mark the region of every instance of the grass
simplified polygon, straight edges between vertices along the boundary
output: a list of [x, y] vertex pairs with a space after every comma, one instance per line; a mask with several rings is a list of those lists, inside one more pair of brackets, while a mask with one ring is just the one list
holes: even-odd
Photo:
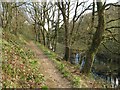
[[18, 35], [17, 37], [12, 34], [8, 33], [10, 32], [6, 32], [4, 33], [3, 31], [3, 37], [4, 38], [0, 39], [0, 44], [2, 44], [2, 73], [3, 71], [2, 76], [2, 86], [3, 84], [2, 88], [39, 88], [43, 86], [44, 86], [44, 81], [45, 83], [44, 77], [40, 72], [39, 70], [40, 66], [35, 57], [33, 52], [29, 49], [27, 48], [25, 39], [22, 37]]
[[44, 90], [48, 90], [48, 87], [46, 86], [42, 86], [41, 89]]

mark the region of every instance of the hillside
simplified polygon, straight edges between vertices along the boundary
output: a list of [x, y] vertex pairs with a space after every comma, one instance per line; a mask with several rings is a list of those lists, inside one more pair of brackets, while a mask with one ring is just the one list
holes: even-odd
[[41, 74], [39, 70], [40, 66], [38, 62], [38, 60], [35, 56], [33, 52], [26, 46], [26, 41], [20, 34], [16, 37], [15, 35], [8, 33], [10, 32], [4, 32], [3, 30], [2, 34], [2, 38], [0, 38], [0, 42], [2, 45], [2, 80], [3, 88], [22, 88], [22, 87], [26, 88], [31, 87], [31, 88], [38, 87], [42, 87], [44, 84], [44, 78], [42, 74]]

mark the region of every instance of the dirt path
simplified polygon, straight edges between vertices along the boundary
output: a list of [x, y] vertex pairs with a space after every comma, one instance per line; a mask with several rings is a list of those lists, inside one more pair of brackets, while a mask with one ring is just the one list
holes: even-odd
[[50, 88], [70, 88], [71, 87], [70, 83], [67, 79], [63, 78], [61, 73], [57, 70], [53, 62], [49, 60], [37, 46], [31, 41], [28, 43], [28, 45], [31, 49], [36, 55], [36, 56], [39, 60], [40, 65], [41, 69], [40, 67], [41, 70], [40, 70], [42, 74], [43, 74], [46, 81], [45, 82], [46, 85]]

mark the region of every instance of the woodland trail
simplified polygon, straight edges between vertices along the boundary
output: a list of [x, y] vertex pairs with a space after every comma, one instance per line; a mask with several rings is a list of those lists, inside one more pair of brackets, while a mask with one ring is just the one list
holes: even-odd
[[36, 46], [38, 45], [35, 45], [31, 40], [28, 44], [28, 46], [35, 54], [39, 61], [40, 65], [40, 71], [44, 76], [45, 80], [45, 84], [50, 88], [70, 88], [71, 87], [70, 83], [67, 79], [62, 76], [62, 75], [55, 66], [55, 64], [45, 56], [41, 50]]

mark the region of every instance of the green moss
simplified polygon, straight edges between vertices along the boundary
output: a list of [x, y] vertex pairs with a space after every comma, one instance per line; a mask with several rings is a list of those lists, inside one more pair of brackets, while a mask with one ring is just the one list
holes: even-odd
[[80, 79], [81, 81], [80, 77], [74, 75], [73, 78], [73, 83], [74, 87], [79, 87], [80, 83]]
[[48, 86], [42, 86], [41, 89], [44, 90], [48, 90]]

